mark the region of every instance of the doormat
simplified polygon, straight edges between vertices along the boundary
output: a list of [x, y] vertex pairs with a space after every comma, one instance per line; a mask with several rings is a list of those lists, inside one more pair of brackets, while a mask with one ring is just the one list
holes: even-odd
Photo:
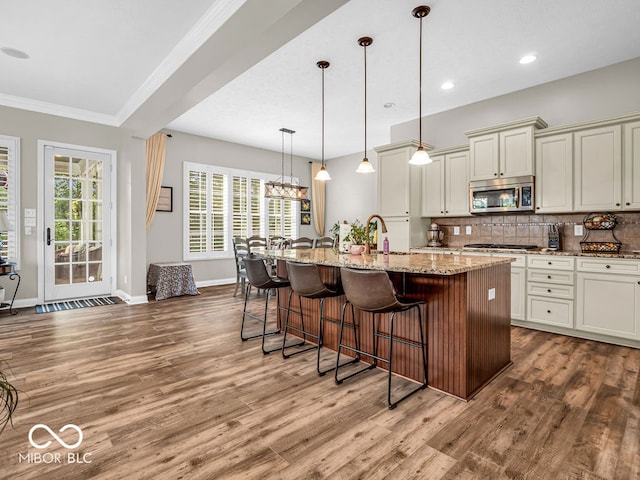
[[45, 313], [90, 307], [107, 305], [111, 305], [120, 302], [116, 297], [99, 297], [97, 298], [93, 298], [50, 303], [42, 305], [36, 305], [36, 313]]

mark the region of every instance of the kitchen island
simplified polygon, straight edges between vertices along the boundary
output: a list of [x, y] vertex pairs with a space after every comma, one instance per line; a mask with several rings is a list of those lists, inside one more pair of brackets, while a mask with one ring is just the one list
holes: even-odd
[[[467, 401], [510, 364], [510, 264], [513, 259], [507, 258], [429, 254], [351, 255], [325, 249], [266, 251], [262, 254], [276, 260], [278, 275], [286, 278], [286, 261], [317, 264], [326, 284], [339, 284], [339, 267], [346, 267], [387, 271], [398, 294], [427, 301], [426, 309], [423, 313], [428, 351], [428, 386]], [[418, 349], [399, 343], [394, 349], [394, 373], [419, 381], [421, 372]], [[336, 319], [340, 318], [344, 296], [326, 299], [324, 308], [326, 316]], [[326, 323], [323, 346], [336, 350], [339, 328], [337, 324]], [[417, 328], [409, 328], [417, 323], [399, 321], [397, 325], [398, 335], [411, 340], [418, 340]], [[302, 307], [306, 315], [317, 320], [318, 312], [317, 302], [302, 298]], [[361, 344], [367, 349], [372, 347], [371, 334], [360, 332]], [[284, 288], [279, 300], [281, 306], [286, 306], [289, 290]], [[388, 314], [380, 323], [381, 330], [388, 329]], [[380, 353], [386, 356], [386, 341], [379, 345]], [[363, 322], [361, 328], [367, 328], [372, 322]], [[291, 308], [297, 308], [298, 302], [294, 298]], [[292, 314], [291, 319], [298, 322], [299, 316]], [[356, 316], [369, 315], [356, 310]], [[414, 311], [401, 315], [418, 315]]]

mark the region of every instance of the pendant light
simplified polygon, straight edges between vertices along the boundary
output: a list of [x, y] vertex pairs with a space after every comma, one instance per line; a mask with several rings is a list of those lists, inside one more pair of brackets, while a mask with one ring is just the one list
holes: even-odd
[[358, 173], [372, 173], [376, 171], [373, 166], [369, 161], [367, 157], [367, 83], [366, 52], [366, 48], [372, 44], [373, 40], [371, 37], [362, 37], [358, 40], [358, 44], [363, 47], [364, 53], [364, 157], [356, 171]]
[[418, 6], [412, 10], [412, 14], [415, 18], [419, 18], [420, 22], [419, 69], [419, 146], [417, 150], [413, 155], [409, 161], [410, 164], [415, 165], [424, 165], [432, 162], [432, 160], [423, 146], [422, 137], [422, 22], [423, 18], [430, 13], [430, 6]]
[[325, 181], [332, 180], [328, 172], [325, 167], [324, 149], [325, 125], [325, 84], [324, 80], [325, 74], [325, 69], [330, 66], [330, 62], [322, 60], [317, 62], [317, 66], [322, 70], [322, 151], [322, 165], [320, 171], [318, 171], [314, 179], [320, 181]]
[[[265, 193], [263, 197], [277, 199], [300, 200], [304, 200], [308, 199], [307, 192], [309, 188], [294, 183], [293, 168], [292, 137], [295, 131], [285, 128], [281, 128], [282, 146], [281, 150], [282, 164], [282, 174], [277, 181], [265, 182]], [[290, 178], [290, 182], [286, 183], [286, 178], [284, 173], [285, 161], [285, 143], [284, 138], [285, 134], [290, 134], [290, 159], [291, 163]]]

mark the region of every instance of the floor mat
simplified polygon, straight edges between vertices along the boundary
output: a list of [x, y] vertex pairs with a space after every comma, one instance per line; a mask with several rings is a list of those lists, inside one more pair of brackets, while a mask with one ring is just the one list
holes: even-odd
[[117, 303], [120, 301], [115, 297], [99, 297], [97, 298], [93, 298], [50, 303], [42, 305], [36, 305], [36, 313], [44, 313], [67, 310], [90, 307], [108, 305]]

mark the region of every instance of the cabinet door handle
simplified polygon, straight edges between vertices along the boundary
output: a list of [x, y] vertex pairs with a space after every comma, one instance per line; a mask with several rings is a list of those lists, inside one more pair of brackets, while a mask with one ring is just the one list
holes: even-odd
[[550, 314], [551, 314], [551, 310], [547, 310], [547, 313]]
[[439, 213], [443, 214], [445, 212], [442, 211]]
[[502, 172], [499, 174], [502, 176], [505, 174]]
[[548, 265], [552, 265], [552, 262], [550, 261], [548, 261]]
[[620, 206], [620, 203], [616, 203], [616, 206]]
[[551, 289], [547, 289], [547, 292], [550, 293], [553, 291]]
[[547, 278], [550, 279], [552, 278], [551, 275], [548, 275]]
[[494, 176], [498, 176], [499, 175], [495, 172], [494, 171]]
[[606, 270], [607, 269], [611, 268], [610, 265], [605, 265]]
[[626, 202], [625, 206], [626, 204], [626, 206], [630, 206], [630, 202]]
[[538, 210], [542, 207], [539, 206], [537, 206], [536, 209]]

